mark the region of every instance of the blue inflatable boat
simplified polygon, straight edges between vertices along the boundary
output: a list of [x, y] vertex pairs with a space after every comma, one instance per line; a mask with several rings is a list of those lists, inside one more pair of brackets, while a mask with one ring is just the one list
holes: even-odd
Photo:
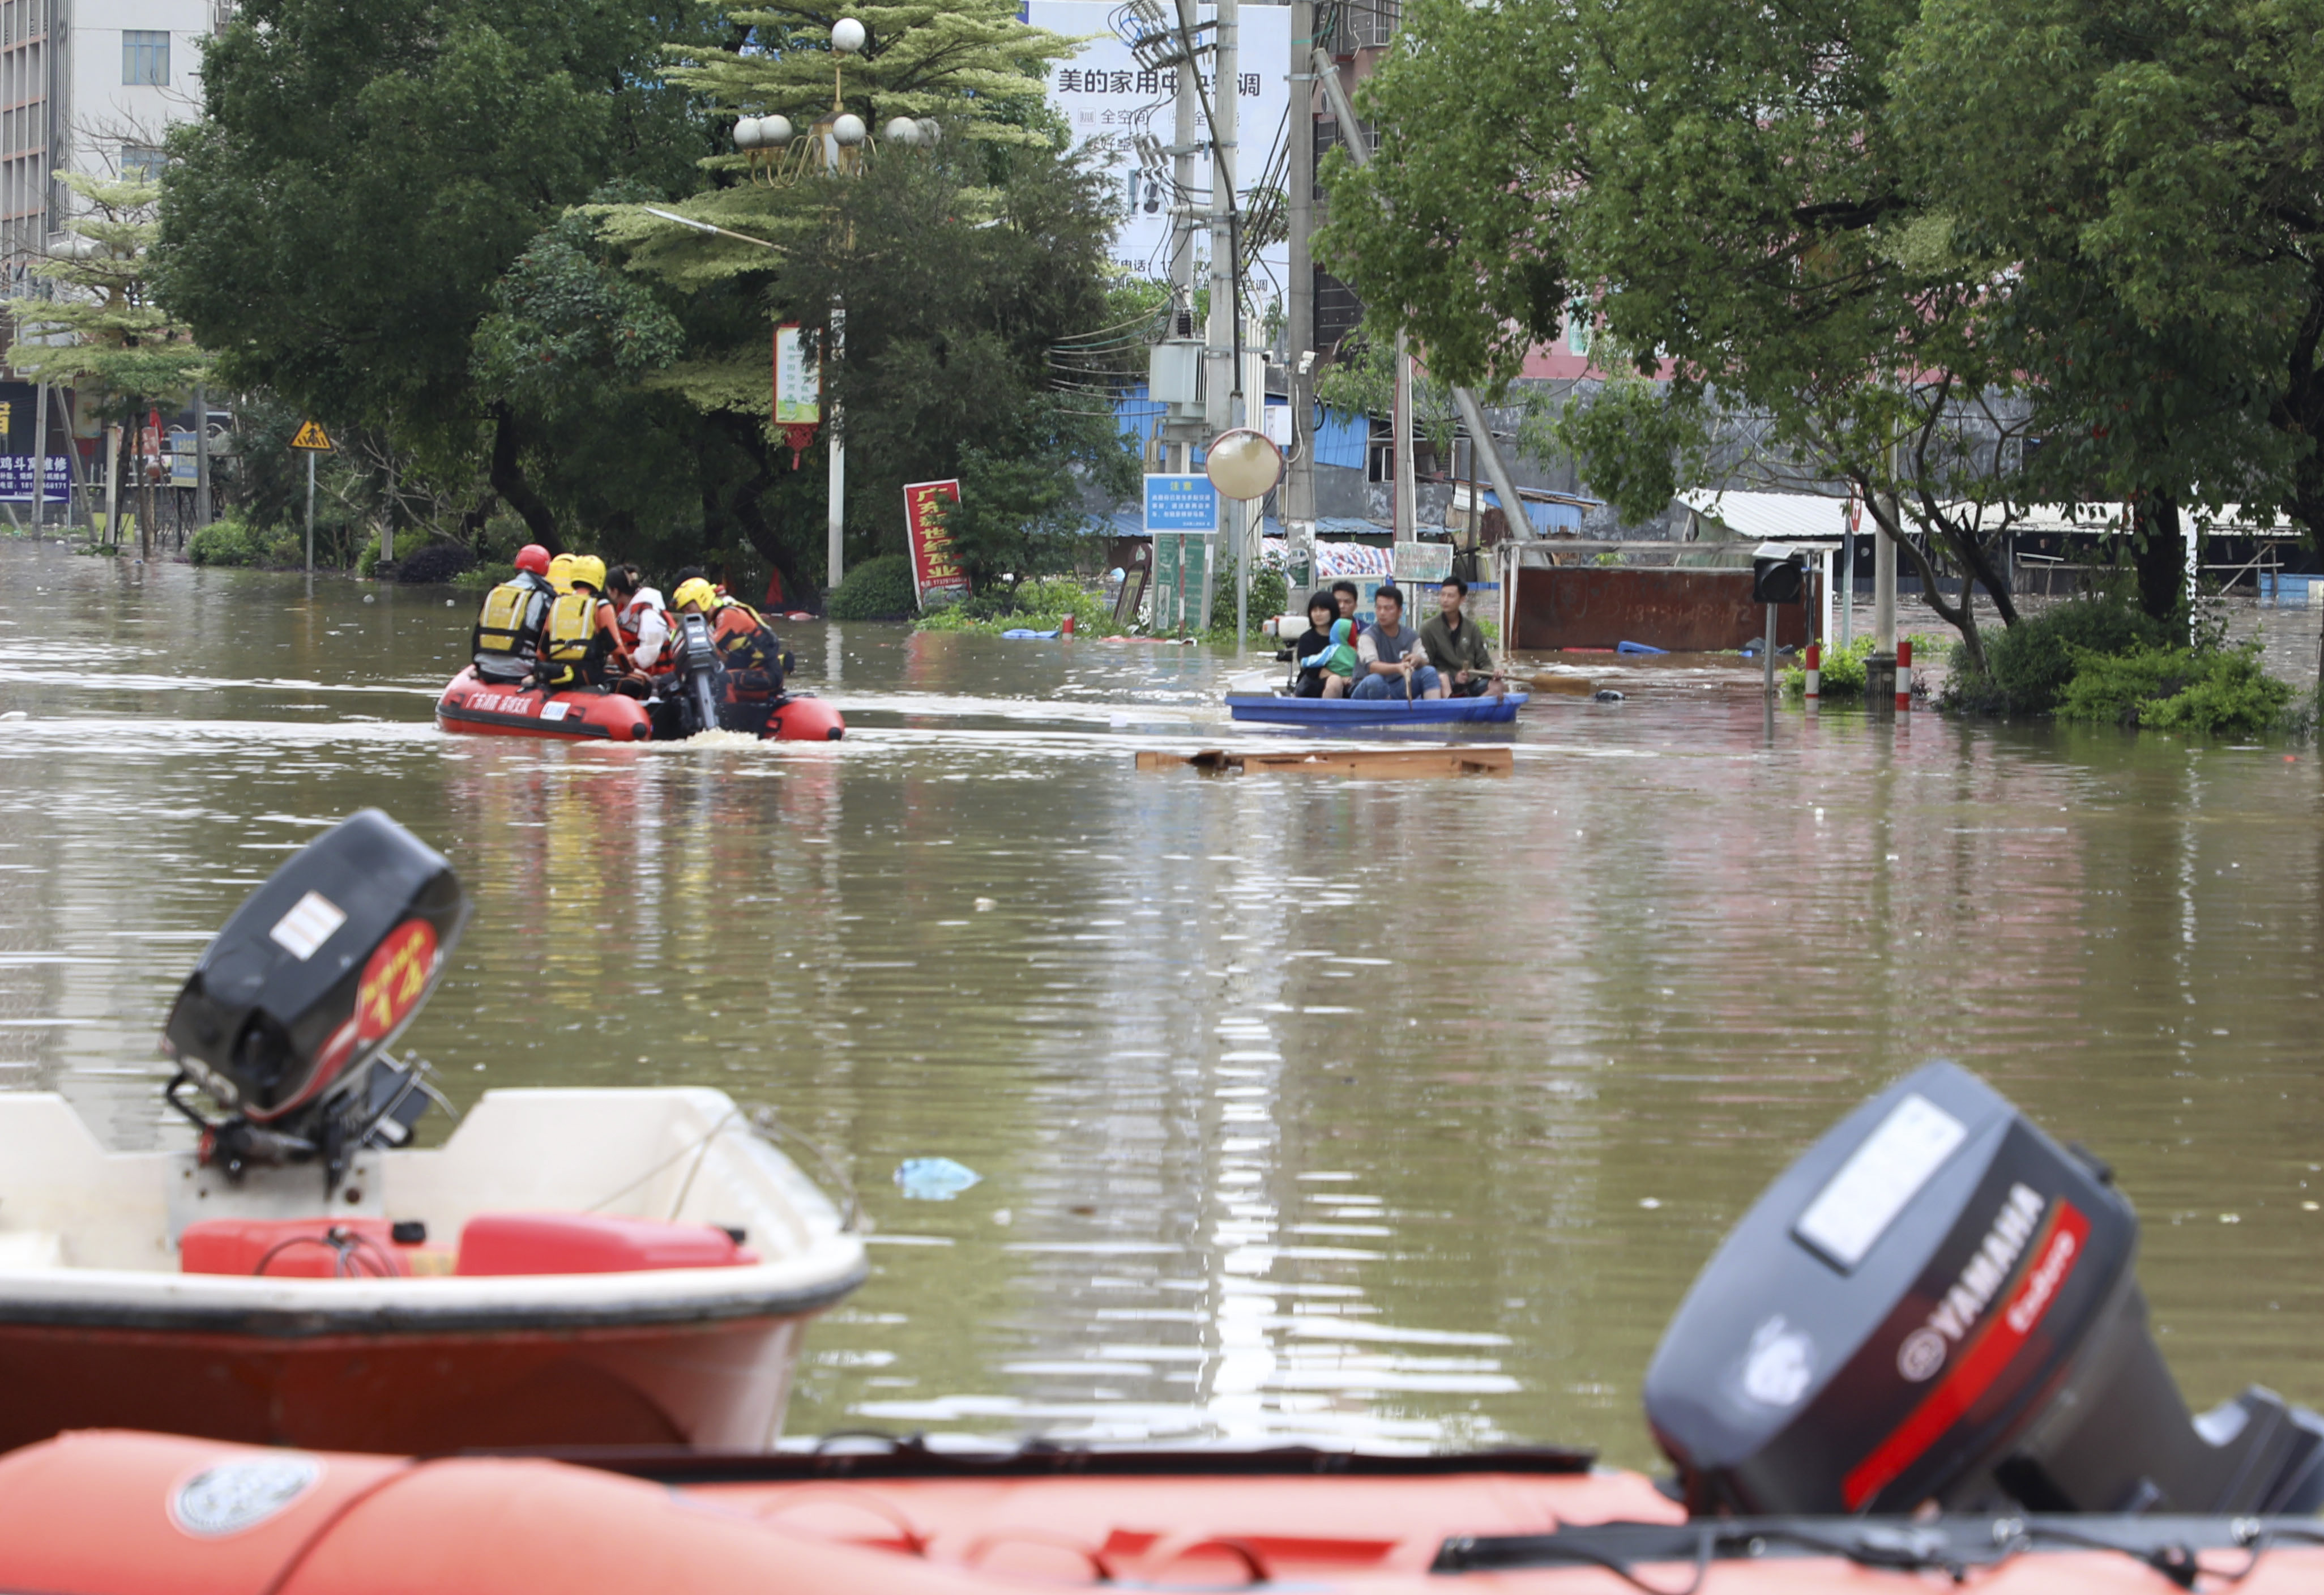
[[1268, 694], [1227, 694], [1225, 701], [1234, 720], [1266, 724], [1324, 727], [1508, 723], [1528, 698], [1526, 693], [1513, 693], [1499, 696], [1405, 699], [1305, 698]]

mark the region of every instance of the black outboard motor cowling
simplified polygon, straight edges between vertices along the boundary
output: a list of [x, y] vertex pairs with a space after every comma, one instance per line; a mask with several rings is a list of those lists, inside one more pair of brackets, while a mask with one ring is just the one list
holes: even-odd
[[1928, 1065], [1856, 1111], [1775, 1181], [1700, 1275], [1658, 1347], [1644, 1387], [1648, 1420], [1696, 1512], [1803, 1514], [1908, 1511], [1930, 1500], [1950, 1509], [2250, 1514], [2313, 1510], [2324, 1503], [2324, 1421], [2258, 1388], [2195, 1421], [2147, 1332], [2145, 1305], [2133, 1273], [2137, 1220], [2104, 1168], [2060, 1147], [1973, 1074], [1941, 1062]]
[[707, 619], [697, 613], [679, 615], [675, 645], [677, 670], [682, 683], [682, 703], [694, 730], [688, 735], [720, 728], [718, 707], [723, 665]]
[[379, 810], [367, 808], [308, 844], [244, 903], [202, 954], [172, 1008], [164, 1031], [164, 1049], [217, 1102], [254, 1124], [297, 1136], [365, 1080], [367, 1064], [401, 1032], [428, 997], [468, 917], [468, 902], [447, 862]]

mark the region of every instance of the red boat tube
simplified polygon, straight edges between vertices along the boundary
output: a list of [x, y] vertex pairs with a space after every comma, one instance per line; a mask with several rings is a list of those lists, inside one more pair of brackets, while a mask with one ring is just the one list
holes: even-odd
[[[472, 1456], [423, 1460], [235, 1446], [150, 1434], [81, 1432], [0, 1456], [0, 1588], [89, 1595], [617, 1595], [667, 1590], [706, 1595], [1045, 1595], [1083, 1587], [1303, 1590], [1308, 1595], [1605, 1595], [1623, 1589], [1700, 1590], [1706, 1595], [1923, 1595], [1941, 1581], [1969, 1582], [1982, 1595], [2136, 1595], [2236, 1585], [2240, 1595], [2306, 1595], [2324, 1573], [2311, 1519], [2068, 1515], [2030, 1517], [1693, 1519], [1634, 1473], [1528, 1474], [1482, 1457], [1330, 1465], [1330, 1459], [1157, 1457], [1147, 1471], [1039, 1476], [962, 1465], [954, 1478], [858, 1478], [829, 1458], [803, 1459], [822, 1475], [763, 1485], [627, 1477], [544, 1459]], [[735, 1459], [707, 1456], [697, 1471], [712, 1480], [734, 1471]]]
[[818, 697], [789, 695], [781, 701], [770, 715], [764, 736], [772, 740], [824, 742], [842, 740], [846, 727], [837, 709]]
[[447, 684], [437, 705], [437, 721], [447, 732], [475, 734], [611, 741], [618, 742], [644, 742], [651, 737], [651, 724], [643, 705], [623, 695], [586, 690], [549, 691], [485, 680], [470, 666]]
[[[446, 732], [472, 734], [609, 741], [618, 742], [644, 742], [652, 738], [651, 720], [642, 703], [620, 694], [586, 690], [547, 691], [484, 679], [471, 666], [447, 684], [437, 705], [438, 723]], [[770, 713], [763, 740], [827, 742], [842, 740], [845, 727], [838, 710], [825, 701], [809, 696], [786, 696]]]

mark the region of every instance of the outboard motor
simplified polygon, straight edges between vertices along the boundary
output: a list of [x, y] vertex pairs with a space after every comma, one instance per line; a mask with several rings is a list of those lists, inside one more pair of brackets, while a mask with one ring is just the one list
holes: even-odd
[[[470, 910], [448, 862], [379, 810], [360, 811], [312, 841], [244, 902], [202, 954], [171, 1009], [164, 1031], [164, 1050], [180, 1065], [168, 1099], [203, 1129], [200, 1160], [237, 1178], [247, 1165], [322, 1161], [327, 1196], [356, 1148], [401, 1145], [429, 1100], [418, 1062], [400, 1063], [384, 1053], [429, 995]], [[179, 1095], [189, 1080], [209, 1094], [227, 1116], [207, 1119]]]
[[687, 736], [720, 727], [718, 680], [724, 669], [707, 618], [696, 612], [679, 615], [674, 650], [676, 671], [680, 687], [680, 705], [692, 726]]
[[2324, 1505], [2324, 1420], [2259, 1388], [2192, 1419], [2150, 1332], [2134, 1268], [2137, 1221], [2101, 1163], [2056, 1144], [1983, 1082], [1952, 1064], [1933, 1063], [1857, 1110], [1774, 1183], [1702, 1272], [1666, 1332], [1646, 1377], [1645, 1405], [1655, 1437], [1675, 1463], [1690, 1510], [1762, 1515], [1911, 1511], [1930, 1501], [1946, 1509], [2230, 1514], [2310, 1513]]

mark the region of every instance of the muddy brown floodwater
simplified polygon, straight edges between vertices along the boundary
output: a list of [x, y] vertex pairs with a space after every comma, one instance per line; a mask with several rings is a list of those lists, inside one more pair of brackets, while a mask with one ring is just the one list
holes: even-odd
[[[466, 1100], [492, 1085], [699, 1082], [776, 1108], [848, 1168], [876, 1224], [873, 1280], [814, 1332], [790, 1424], [1452, 1443], [1558, 1439], [1648, 1461], [1637, 1391], [1659, 1331], [1702, 1261], [1767, 1179], [1856, 1100], [1932, 1055], [1979, 1069], [2047, 1127], [2106, 1156], [2145, 1222], [2142, 1273], [2172, 1368], [2201, 1403], [2255, 1381], [2324, 1402], [2324, 1102], [2319, 1102], [2320, 764], [2308, 747], [2216, 745], [2089, 731], [1764, 713], [1748, 668], [1698, 663], [1604, 672], [1626, 702], [1538, 701], [1519, 718], [1513, 779], [1406, 783], [1136, 773], [1135, 750], [1216, 743], [1225, 661], [1193, 650], [912, 635], [895, 626], [787, 627], [805, 683], [837, 699], [853, 728], [841, 745], [587, 748], [444, 736], [429, 704], [466, 648], [467, 597], [81, 558], [0, 546], [0, 1088], [63, 1090], [117, 1147], [168, 1139], [154, 1037], [190, 958], [251, 887], [326, 823], [378, 804], [452, 857], [478, 902], [455, 967], [410, 1038]], [[891, 1173], [917, 1156], [950, 1157], [983, 1177], [951, 1202], [905, 1201]], [[2313, 659], [2314, 617], [2268, 616], [2272, 648]]]

